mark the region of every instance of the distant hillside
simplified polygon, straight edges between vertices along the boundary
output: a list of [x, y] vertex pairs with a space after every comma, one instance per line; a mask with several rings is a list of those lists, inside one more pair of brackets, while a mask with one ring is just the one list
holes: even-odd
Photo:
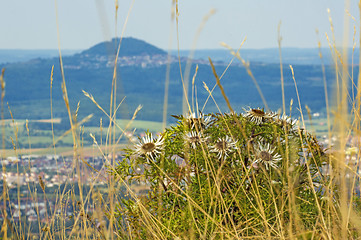
[[[168, 58], [165, 52], [143, 41], [132, 38], [124, 38], [121, 45], [117, 71], [117, 99], [118, 103], [125, 97], [124, 102], [120, 105], [118, 118], [130, 118], [138, 105], [144, 105], [136, 119], [162, 121], [163, 105]], [[62, 79], [58, 57], [48, 59], [35, 59], [30, 61], [19, 63], [0, 65], [0, 69], [5, 67], [6, 94], [5, 100], [9, 105], [15, 118], [26, 118], [33, 119], [50, 117], [50, 75], [52, 66], [55, 65], [52, 89], [54, 116], [66, 119], [67, 115], [62, 95], [61, 85]], [[114, 70], [114, 60], [117, 39], [101, 43], [80, 53], [63, 58], [65, 77], [71, 106], [74, 111], [80, 101], [79, 118], [95, 113], [92, 124], [99, 125], [100, 116], [106, 120], [106, 116], [82, 93], [82, 89], [93, 95], [96, 100], [105, 110], [109, 109], [112, 82]], [[236, 111], [240, 112], [244, 106], [263, 106], [260, 96], [253, 82], [242, 65], [238, 63], [230, 66], [221, 80], [227, 95]], [[303, 106], [307, 104], [314, 111], [322, 110], [325, 106], [324, 92], [321, 67], [317, 65], [293, 65], [301, 99]], [[277, 110], [282, 104], [279, 64], [251, 63], [250, 67], [269, 105], [273, 110]], [[181, 114], [183, 86], [177, 58], [170, 58], [170, 72], [168, 114]], [[203, 81], [211, 90], [216, 82], [208, 61], [202, 60], [194, 60], [191, 67], [190, 76], [194, 75], [196, 63], [199, 67], [195, 81], [198, 105], [201, 109], [209, 94], [204, 88]], [[289, 67], [285, 64], [284, 69], [286, 104], [292, 99], [296, 100], [297, 96]], [[229, 110], [218, 88], [214, 88], [213, 97], [223, 112]], [[326, 77], [330, 90], [335, 76], [332, 67], [326, 67]], [[226, 68], [227, 63], [217, 62], [216, 71], [220, 77]], [[216, 105], [211, 98], [208, 102], [205, 111], [218, 111]], [[186, 58], [181, 58], [182, 73], [186, 67]]]
[[[127, 38], [123, 38], [121, 42], [121, 47], [119, 52], [119, 56], [132, 56], [153, 55], [166, 55], [166, 52], [156, 47], [149, 44], [144, 41], [129, 37]], [[89, 54], [90, 55], [114, 55], [117, 51], [120, 39], [118, 38], [114, 38], [110, 41], [106, 41], [98, 44], [80, 53], [83, 55]]]
[[[41, 58], [49, 58], [58, 57], [59, 53], [58, 49], [31, 49], [33, 50], [27, 49], [0, 49], [0, 64], [6, 64], [11, 63], [28, 61], [32, 59]], [[80, 50], [76, 50], [62, 49], [62, 55], [65, 56], [73, 55], [74, 54], [80, 52]]]
[[[332, 54], [329, 48], [322, 48], [321, 52], [324, 58], [320, 59], [319, 52], [319, 48], [281, 48], [282, 56], [282, 61], [284, 64], [301, 65], [319, 65], [324, 64], [329, 65], [333, 65], [334, 63], [332, 58]], [[271, 64], [276, 64], [280, 62], [279, 49], [277, 48], [270, 48], [266, 49], [241, 49], [240, 54], [246, 61]], [[228, 50], [224, 49], [203, 49], [194, 51], [194, 59], [207, 59], [210, 57], [215, 60], [229, 62], [233, 57]], [[353, 63], [351, 62], [357, 63], [359, 58], [359, 49], [349, 49], [348, 55], [349, 57], [349, 64]], [[180, 56], [185, 57], [189, 56], [190, 50], [180, 50]], [[172, 51], [172, 55], [177, 55], [179, 51], [176, 50]]]

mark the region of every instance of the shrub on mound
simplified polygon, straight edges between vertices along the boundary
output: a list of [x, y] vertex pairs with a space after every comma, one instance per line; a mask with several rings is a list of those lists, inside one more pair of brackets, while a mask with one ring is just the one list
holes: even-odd
[[132, 237], [140, 239], [152, 239], [156, 236], [161, 239], [173, 239], [177, 237], [184, 239], [213, 239], [234, 238], [250, 236], [270, 236], [279, 237], [294, 233], [305, 233], [314, 231], [323, 209], [326, 205], [323, 197], [329, 180], [322, 169], [327, 169], [327, 156], [315, 137], [298, 126], [298, 121], [287, 116], [258, 109], [249, 108], [242, 114], [192, 114], [188, 116], [175, 116], [178, 120], [177, 124], [168, 128], [156, 137], [147, 131], [134, 147], [124, 150], [124, 158], [112, 172], [116, 177], [129, 186], [136, 183], [147, 186], [147, 192], [137, 195], [128, 189], [129, 197], [120, 202], [117, 214], [121, 231], [118, 233], [123, 237]]

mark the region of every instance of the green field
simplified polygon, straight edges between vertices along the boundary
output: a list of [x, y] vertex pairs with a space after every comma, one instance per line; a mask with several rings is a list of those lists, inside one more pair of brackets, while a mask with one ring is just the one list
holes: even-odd
[[[328, 127], [327, 118], [315, 118], [315, 119], [308, 120], [310, 119], [305, 120], [305, 126], [308, 131], [316, 135], [316, 136], [320, 136], [327, 135], [329, 130]], [[331, 130], [332, 128], [332, 121], [330, 121], [331, 125]]]
[[[3, 120], [5, 133], [4, 137], [5, 143], [5, 148], [11, 151], [25, 149], [43, 149], [45, 152], [52, 151], [53, 147], [53, 140], [59, 152], [63, 147], [66, 152], [73, 147], [73, 138], [70, 129], [58, 130], [54, 131], [54, 135], [52, 130], [33, 129], [26, 126], [26, 120], [22, 119], [17, 119], [13, 120]], [[148, 130], [151, 132], [156, 133], [162, 131], [162, 123], [160, 122], [135, 120], [130, 122], [130, 120], [117, 120], [115, 131], [110, 132], [115, 135], [116, 140], [121, 144], [125, 144], [129, 142], [128, 139], [131, 136], [136, 136], [139, 134]], [[80, 146], [88, 147], [93, 145], [94, 141], [90, 135], [94, 136], [98, 144], [99, 145], [103, 146], [107, 144], [106, 138], [109, 136], [108, 126], [97, 127], [93, 126], [87, 126], [86, 125], [79, 126], [76, 131]], [[35, 122], [40, 120], [31, 120], [30, 122]], [[53, 124], [56, 126], [57, 122]], [[44, 151], [36, 150], [38, 151], [42, 152]]]
[[[20, 119], [13, 120], [4, 120], [5, 126], [5, 135], [6, 149], [26, 149], [31, 148], [35, 149], [42, 148], [47, 148], [52, 149], [53, 135], [51, 130], [45, 130], [26, 128], [26, 120]], [[119, 143], [124, 144], [129, 142], [127, 137], [123, 134], [124, 132], [130, 135], [136, 136], [148, 130], [153, 133], [162, 132], [163, 123], [159, 122], [138, 120], [134, 120], [130, 122], [130, 120], [118, 119], [115, 131], [115, 136]], [[82, 146], [91, 146], [94, 142], [90, 135], [91, 133], [94, 137], [99, 145], [105, 145], [107, 136], [109, 133], [108, 126], [97, 127], [84, 125], [77, 128], [77, 136]], [[326, 118], [317, 118], [310, 120], [305, 118], [305, 126], [308, 131], [317, 135], [320, 136], [326, 135], [328, 131], [327, 120]], [[68, 128], [63, 130], [54, 132], [54, 138], [57, 148], [63, 147], [67, 150], [73, 146], [73, 138]], [[31, 120], [35, 122], [39, 120]], [[111, 134], [114, 134], [113, 130]]]

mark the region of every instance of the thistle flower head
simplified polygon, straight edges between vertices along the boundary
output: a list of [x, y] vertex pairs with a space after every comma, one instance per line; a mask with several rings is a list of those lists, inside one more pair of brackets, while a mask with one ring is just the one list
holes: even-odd
[[206, 117], [206, 119], [202, 113], [199, 113], [199, 116], [197, 117], [195, 112], [194, 114], [194, 112], [189, 115], [185, 117], [185, 122], [187, 125], [190, 130], [191, 128], [191, 130], [196, 128], [201, 129], [205, 128], [208, 123], [209, 123], [210, 117]]
[[213, 152], [217, 153], [217, 157], [220, 159], [225, 158], [227, 157], [229, 153], [235, 150], [237, 141], [233, 141], [229, 136], [226, 136], [222, 138], [218, 138], [218, 139], [215, 144], [210, 147], [210, 151]]
[[143, 156], [151, 158], [153, 161], [155, 157], [160, 154], [163, 147], [164, 139], [162, 136], [160, 136], [156, 139], [153, 138], [151, 133], [149, 133], [141, 139], [140, 139], [139, 143], [135, 145], [135, 153], [136, 153]]
[[256, 123], [254, 124], [260, 125], [268, 115], [261, 109], [259, 108], [249, 108], [249, 110], [244, 109], [246, 112], [244, 116], [250, 120], [250, 121]]
[[293, 119], [285, 114], [283, 114], [278, 120], [280, 124], [285, 125], [283, 126], [287, 126], [289, 132], [290, 131], [297, 131], [298, 129], [298, 125], [299, 121], [297, 119]]
[[275, 151], [276, 147], [272, 148], [269, 143], [266, 144], [258, 144], [258, 145], [255, 149], [255, 153], [254, 155], [255, 161], [253, 162], [259, 164], [257, 163], [263, 164], [266, 168], [268, 171], [269, 167], [278, 168], [277, 163], [282, 159], [280, 155], [276, 152]]
[[197, 145], [201, 144], [204, 140], [204, 139], [201, 132], [193, 131], [186, 133], [184, 137], [184, 140], [190, 144], [193, 149], [195, 149]]

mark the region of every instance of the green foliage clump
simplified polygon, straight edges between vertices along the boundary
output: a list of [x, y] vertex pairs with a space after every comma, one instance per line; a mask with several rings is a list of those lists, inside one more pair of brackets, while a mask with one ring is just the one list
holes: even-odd
[[217, 239], [267, 235], [277, 237], [284, 236], [284, 232], [302, 232], [313, 231], [317, 220], [325, 204], [322, 197], [329, 178], [321, 172], [327, 165], [327, 158], [324, 150], [313, 135], [298, 127], [298, 121], [287, 116], [258, 109], [249, 108], [244, 114], [229, 113], [223, 114], [192, 114], [188, 116], [175, 116], [178, 120], [177, 124], [166, 129], [155, 139], [151, 133], [147, 132], [134, 147], [124, 150], [124, 157], [112, 174], [129, 186], [136, 183], [145, 186], [147, 190], [146, 194], [136, 194], [128, 189], [129, 197], [120, 202], [117, 215], [122, 230], [119, 234], [126, 238], [130, 235], [137, 239], [150, 239], [156, 236], [162, 239], [173, 239], [177, 237], [188, 239]]

